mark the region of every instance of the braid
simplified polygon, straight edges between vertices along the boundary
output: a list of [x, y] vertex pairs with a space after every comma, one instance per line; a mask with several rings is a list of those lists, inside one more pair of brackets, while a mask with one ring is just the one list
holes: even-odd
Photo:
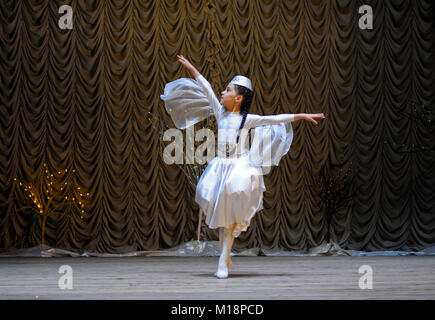
[[241, 126], [240, 124], [239, 131], [237, 137], [236, 145], [237, 143], [238, 145], [240, 135], [240, 131], [243, 127], [247, 117], [248, 112], [246, 111], [242, 112], [241, 110], [242, 115], [243, 113], [242, 119]]
[[253, 96], [253, 92], [247, 88], [242, 86], [236, 85], [235, 86], [238, 93], [239, 94], [243, 95], [243, 99], [242, 101], [240, 113], [242, 114], [242, 120], [239, 129], [236, 143], [238, 144], [239, 141], [240, 131], [243, 127], [245, 123], [247, 116], [249, 112]]

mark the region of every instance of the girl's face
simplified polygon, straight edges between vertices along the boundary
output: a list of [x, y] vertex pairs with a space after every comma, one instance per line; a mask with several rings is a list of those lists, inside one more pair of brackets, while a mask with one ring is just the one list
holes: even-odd
[[226, 88], [221, 94], [221, 97], [220, 101], [221, 105], [225, 107], [228, 111], [233, 112], [239, 112], [240, 110], [241, 100], [242, 102], [243, 97], [237, 93], [235, 86], [233, 84], [229, 84]]

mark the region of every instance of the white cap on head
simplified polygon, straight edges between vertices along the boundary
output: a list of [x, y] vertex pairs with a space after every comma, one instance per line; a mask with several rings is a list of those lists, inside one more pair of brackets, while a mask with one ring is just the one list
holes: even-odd
[[230, 84], [236, 84], [247, 88], [252, 91], [252, 89], [251, 80], [248, 78], [240, 75], [236, 75], [231, 81]]

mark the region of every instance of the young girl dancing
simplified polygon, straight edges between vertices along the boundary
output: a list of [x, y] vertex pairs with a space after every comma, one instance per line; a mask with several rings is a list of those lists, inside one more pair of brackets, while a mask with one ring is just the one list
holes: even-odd
[[[187, 68], [195, 79], [180, 78], [167, 84], [161, 97], [165, 104], [165, 108], [172, 118], [177, 128], [184, 129], [212, 115], [216, 118], [218, 126], [218, 137], [217, 154], [204, 171], [197, 185], [195, 199], [205, 214], [207, 223], [210, 228], [219, 228], [219, 236], [221, 252], [215, 276], [220, 279], [228, 277], [228, 269], [232, 264], [230, 254], [234, 239], [249, 227], [251, 220], [257, 211], [263, 209], [263, 193], [266, 189], [263, 180], [264, 169], [278, 164], [281, 158], [289, 151], [293, 136], [292, 121], [304, 119], [317, 124], [316, 118], [325, 119], [324, 113], [310, 114], [285, 114], [262, 116], [249, 113], [253, 94], [251, 82], [248, 78], [239, 75], [234, 77], [221, 94], [220, 101], [215, 95], [209, 83], [187, 59], [178, 55], [179, 62]], [[250, 148], [248, 145], [248, 132], [252, 127], [255, 131], [254, 138]]]

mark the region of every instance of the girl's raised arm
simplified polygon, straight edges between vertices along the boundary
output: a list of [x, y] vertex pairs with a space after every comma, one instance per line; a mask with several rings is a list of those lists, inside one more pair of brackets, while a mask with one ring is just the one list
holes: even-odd
[[196, 79], [200, 74], [198, 70], [183, 56], [181, 55], [177, 55], [177, 59], [178, 58], [180, 63], [181, 63], [191, 72], [192, 76]]
[[221, 115], [224, 111], [224, 107], [220, 103], [215, 94], [210, 84], [200, 73], [188, 60], [181, 55], [177, 55], [179, 62], [183, 64], [187, 68], [198, 83], [202, 87], [205, 94], [210, 103], [211, 108], [212, 106], [213, 113], [216, 119], [219, 119]]

